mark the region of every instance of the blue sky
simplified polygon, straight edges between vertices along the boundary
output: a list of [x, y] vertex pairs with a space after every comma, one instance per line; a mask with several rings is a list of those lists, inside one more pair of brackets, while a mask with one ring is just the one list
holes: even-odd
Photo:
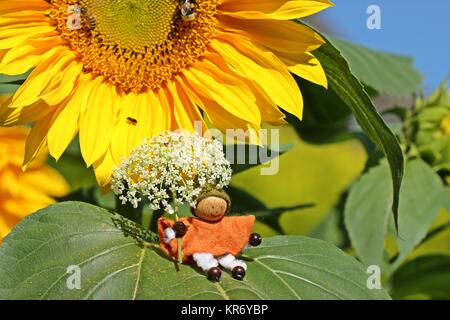
[[[438, 85], [446, 76], [450, 76], [450, 0], [332, 0], [337, 6], [317, 15], [325, 22], [329, 22], [333, 29], [334, 34], [341, 36], [350, 40], [373, 48], [414, 57], [416, 66], [424, 75], [424, 88], [428, 92]], [[378, 5], [381, 10], [382, 30], [369, 30], [365, 24], [369, 15], [365, 12], [369, 5]]]

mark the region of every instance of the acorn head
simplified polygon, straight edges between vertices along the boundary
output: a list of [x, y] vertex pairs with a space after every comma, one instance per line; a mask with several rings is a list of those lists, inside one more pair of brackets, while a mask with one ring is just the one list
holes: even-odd
[[212, 190], [205, 193], [198, 198], [196, 206], [192, 211], [194, 215], [203, 220], [211, 222], [215, 222], [220, 220], [227, 214], [229, 210], [231, 205], [231, 201], [229, 196], [225, 192], [221, 190]]

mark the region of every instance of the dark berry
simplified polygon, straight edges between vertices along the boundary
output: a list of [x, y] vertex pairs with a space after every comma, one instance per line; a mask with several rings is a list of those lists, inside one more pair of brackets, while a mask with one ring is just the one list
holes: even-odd
[[173, 231], [174, 229], [177, 238], [181, 238], [182, 237], [186, 234], [187, 230], [187, 229], [186, 225], [182, 222], [181, 221], [176, 221], [173, 227]]
[[250, 235], [249, 240], [249, 244], [252, 246], [258, 246], [260, 245], [262, 241], [262, 237], [258, 233], [254, 233]]
[[221, 272], [220, 268], [216, 267], [212, 267], [214, 268], [210, 268], [207, 275], [208, 275], [208, 279], [212, 281], [219, 281], [221, 277]]
[[232, 273], [233, 278], [237, 280], [242, 280], [245, 276], [246, 272], [244, 268], [241, 266], [237, 266], [233, 268]]

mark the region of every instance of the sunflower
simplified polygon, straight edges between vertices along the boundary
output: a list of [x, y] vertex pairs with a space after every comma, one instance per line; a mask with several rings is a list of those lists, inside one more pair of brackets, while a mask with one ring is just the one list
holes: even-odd
[[0, 243], [15, 225], [27, 215], [51, 204], [56, 201], [51, 197], [59, 197], [65, 195], [68, 191], [68, 186], [64, 179], [54, 170], [45, 164], [45, 158], [40, 158], [33, 162], [26, 172], [23, 172], [21, 167], [24, 154], [25, 142], [30, 129], [20, 127], [10, 128], [0, 127]]
[[4, 108], [0, 124], [9, 126], [35, 122], [27, 143], [26, 166], [47, 147], [54, 158], [58, 159], [78, 133], [82, 154], [87, 166], [93, 166], [100, 185], [107, 185], [113, 168], [145, 138], [154, 136], [161, 132], [180, 128], [194, 130], [194, 122], [205, 126], [204, 117], [215, 127], [222, 130], [235, 128], [259, 130], [263, 121], [272, 124], [285, 124], [283, 110], [301, 118], [303, 105], [302, 96], [292, 73], [326, 88], [327, 80], [321, 65], [311, 52], [323, 45], [323, 39], [311, 29], [292, 20], [313, 14], [333, 5], [327, 0], [63, 0], [9, 0], [0, 2], [0, 73], [11, 75], [23, 74], [32, 68], [31, 74]]

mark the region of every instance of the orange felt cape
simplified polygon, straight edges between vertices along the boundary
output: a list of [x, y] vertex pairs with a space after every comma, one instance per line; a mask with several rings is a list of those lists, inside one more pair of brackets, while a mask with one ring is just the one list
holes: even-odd
[[[182, 240], [182, 246], [183, 262], [187, 262], [194, 253], [210, 253], [215, 256], [227, 254], [236, 255], [242, 251], [249, 241], [249, 237], [255, 221], [255, 216], [233, 216], [231, 217], [225, 217], [221, 220], [217, 222], [209, 222], [201, 220], [197, 218], [182, 218], [179, 220], [186, 225], [187, 231]], [[164, 229], [174, 226], [174, 221], [161, 217], [158, 221], [158, 231], [161, 249], [168, 255], [176, 260], [178, 257], [177, 250], [178, 248], [177, 239], [172, 239], [168, 244], [164, 243]]]

